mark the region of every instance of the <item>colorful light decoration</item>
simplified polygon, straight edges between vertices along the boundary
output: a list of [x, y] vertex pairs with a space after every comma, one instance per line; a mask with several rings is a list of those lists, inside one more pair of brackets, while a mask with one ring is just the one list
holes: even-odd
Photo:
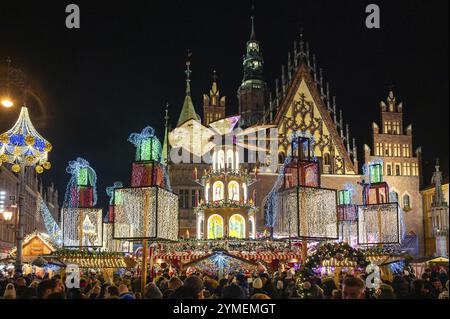
[[128, 141], [132, 143], [136, 148], [136, 154], [135, 161], [154, 161], [161, 162], [162, 157], [161, 150], [161, 144], [156, 136], [153, 127], [148, 126], [143, 129], [141, 133], [133, 133], [129, 136]]
[[[136, 161], [133, 165], [132, 178], [132, 188], [114, 188], [114, 200], [113, 213], [114, 217], [113, 238], [117, 239], [131, 241], [150, 240], [166, 240], [173, 241], [178, 239], [178, 196], [170, 191], [170, 185], [168, 179], [168, 175], [164, 165], [162, 164], [161, 145], [155, 134], [154, 129], [149, 126], [143, 129], [141, 133], [132, 133], [128, 139], [136, 148]], [[136, 171], [141, 171], [142, 165], [147, 165], [144, 170], [149, 172], [150, 179], [136, 178]], [[135, 185], [136, 181], [143, 181], [146, 183]], [[153, 178], [160, 175], [160, 178]], [[155, 174], [155, 172], [160, 172], [160, 174]], [[147, 161], [151, 163], [142, 163]]]
[[39, 197], [38, 204], [38, 211], [42, 217], [44, 222], [44, 225], [53, 242], [54, 242], [59, 245], [63, 244], [62, 243], [62, 235], [61, 230], [57, 222], [55, 221], [46, 204], [41, 197]]
[[52, 149], [52, 145], [39, 134], [34, 127], [30, 119], [27, 107], [22, 107], [19, 117], [14, 126], [8, 131], [0, 135], [0, 165], [3, 163], [8, 163], [12, 164], [11, 170], [15, 173], [19, 173], [22, 166], [35, 166], [35, 169], [38, 174], [42, 173], [46, 169], [50, 169], [52, 165], [48, 161], [48, 154]]
[[328, 189], [317, 187], [312, 187], [309, 185], [320, 185], [320, 174], [318, 173], [306, 179], [306, 172], [317, 163], [313, 158], [313, 144], [309, 138], [300, 134], [295, 134], [293, 138], [291, 146], [291, 156], [287, 158], [285, 163], [280, 171], [279, 177], [273, 189], [269, 194], [266, 210], [266, 215], [268, 222], [268, 226], [272, 228], [273, 237], [277, 238], [296, 239], [313, 239], [317, 240], [330, 239], [338, 239], [337, 210], [337, 198], [335, 190]]
[[66, 189], [62, 211], [63, 247], [76, 248], [100, 248], [103, 244], [103, 237], [102, 233], [103, 229], [102, 209], [94, 208], [97, 202], [97, 196], [96, 187], [97, 177], [95, 172], [88, 162], [84, 159], [79, 157], [74, 161], [70, 161], [66, 170], [71, 176]]

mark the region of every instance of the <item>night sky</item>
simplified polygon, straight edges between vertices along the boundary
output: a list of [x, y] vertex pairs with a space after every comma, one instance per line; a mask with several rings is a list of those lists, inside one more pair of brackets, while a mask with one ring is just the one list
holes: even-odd
[[[238, 113], [236, 92], [242, 78], [242, 57], [250, 32], [251, 1], [175, 1], [163, 0], [114, 2], [108, 1], [37, 1], [1, 0], [0, 5], [0, 66], [4, 68], [6, 57], [11, 56], [13, 66], [21, 69], [27, 74], [30, 84], [44, 102], [44, 112], [31, 102], [28, 106], [40, 133], [52, 143], [54, 148], [50, 155], [53, 168], [44, 174], [45, 182], [54, 181], [59, 189], [61, 202], [69, 176], [65, 171], [68, 161], [80, 156], [88, 160], [97, 172], [100, 205], [106, 205], [105, 187], [120, 179], [129, 186], [131, 163], [134, 157], [134, 146], [127, 141], [127, 136], [151, 124], [162, 138], [164, 109], [166, 102], [170, 104], [171, 123], [175, 126], [183, 102], [185, 86], [185, 59], [188, 48], [192, 51], [192, 96], [198, 113], [202, 113], [202, 94], [209, 92], [212, 70], [217, 70], [221, 93], [227, 95], [227, 114]], [[338, 107], [343, 109], [344, 121], [350, 124], [351, 135], [356, 137], [361, 163], [364, 143], [371, 145], [371, 123], [379, 120], [379, 102], [387, 96], [388, 87], [394, 85], [397, 97], [404, 102], [405, 124], [413, 123], [414, 148], [422, 144], [425, 185], [429, 183], [436, 156], [440, 157], [443, 171], [448, 175], [449, 97], [448, 1], [332, 1], [256, 1], [256, 34], [263, 46], [266, 78], [271, 88], [281, 73], [281, 65], [287, 63], [287, 54], [303, 27], [305, 37], [324, 71], [325, 80], [329, 81], [332, 95], [336, 95]], [[65, 28], [65, 6], [70, 3], [79, 4], [81, 11], [81, 30], [70, 30]], [[381, 8], [381, 30], [365, 29], [365, 6], [376, 2]], [[10, 110], [0, 109], [0, 130], [5, 131], [13, 125], [19, 111], [18, 107]]]

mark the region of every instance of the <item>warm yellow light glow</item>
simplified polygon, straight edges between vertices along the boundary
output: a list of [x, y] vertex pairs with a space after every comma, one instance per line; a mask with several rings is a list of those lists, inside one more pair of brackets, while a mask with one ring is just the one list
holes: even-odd
[[3, 219], [6, 221], [11, 221], [13, 213], [10, 211], [5, 211], [1, 214], [3, 215]]
[[6, 98], [2, 100], [1, 103], [3, 107], [9, 108], [13, 106], [14, 105], [13, 101], [8, 98]]

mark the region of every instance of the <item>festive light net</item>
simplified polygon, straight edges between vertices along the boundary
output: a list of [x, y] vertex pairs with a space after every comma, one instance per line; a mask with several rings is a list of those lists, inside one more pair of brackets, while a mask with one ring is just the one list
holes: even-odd
[[114, 208], [114, 238], [128, 240], [154, 239], [169, 240], [177, 240], [178, 234], [178, 196], [164, 189], [155, 186], [153, 187], [129, 188], [115, 189], [115, 199], [120, 198], [120, 201], [116, 200]]
[[48, 235], [51, 237], [52, 241], [56, 243], [57, 245], [61, 245], [62, 243], [62, 235], [61, 230], [58, 224], [54, 219], [47, 206], [41, 196], [39, 196], [38, 203], [38, 213], [42, 216], [44, 223], [44, 225]]
[[328, 189], [297, 186], [278, 193], [273, 202], [273, 208], [276, 213], [275, 216], [273, 234], [275, 238], [294, 238], [317, 239], [338, 239], [336, 191]]
[[13, 164], [12, 169], [17, 174], [20, 170], [20, 165], [29, 166], [36, 166], [35, 171], [40, 174], [46, 169], [51, 169], [51, 164], [47, 160], [48, 154], [52, 149], [52, 145], [47, 141], [37, 132], [32, 123], [29, 116], [28, 110], [26, 107], [22, 107], [19, 117], [14, 126], [8, 131], [0, 135], [0, 163], [5, 162]]
[[103, 224], [102, 215], [102, 210], [97, 208], [78, 208], [66, 207], [62, 209], [63, 247], [102, 247], [103, 243], [102, 228]]
[[372, 205], [358, 206], [358, 245], [391, 244], [400, 244], [404, 233], [404, 225], [401, 211], [398, 203], [387, 203], [385, 204], [376, 204]]
[[104, 223], [103, 226], [103, 245], [102, 249], [109, 252], [126, 253], [131, 253], [133, 249], [132, 243], [128, 241], [120, 240], [113, 239], [113, 223]]

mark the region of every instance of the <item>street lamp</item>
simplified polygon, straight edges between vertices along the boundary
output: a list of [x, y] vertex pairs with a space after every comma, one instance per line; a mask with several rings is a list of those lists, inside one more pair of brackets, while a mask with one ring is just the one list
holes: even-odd
[[4, 97], [6, 98], [2, 99], [1, 104], [3, 107], [8, 108], [12, 107], [14, 104], [14, 102], [8, 97]]
[[45, 169], [50, 169], [51, 165], [48, 161], [48, 152], [52, 150], [52, 145], [39, 134], [34, 127], [29, 117], [28, 108], [24, 106], [21, 110], [19, 117], [14, 126], [8, 131], [0, 135], [0, 164], [5, 163], [11, 164], [11, 170], [19, 175], [19, 194], [18, 217], [18, 225], [16, 235], [17, 248], [16, 261], [16, 270], [20, 272], [22, 268], [22, 248], [24, 220], [25, 173], [26, 167], [33, 167], [38, 174], [42, 173]]

